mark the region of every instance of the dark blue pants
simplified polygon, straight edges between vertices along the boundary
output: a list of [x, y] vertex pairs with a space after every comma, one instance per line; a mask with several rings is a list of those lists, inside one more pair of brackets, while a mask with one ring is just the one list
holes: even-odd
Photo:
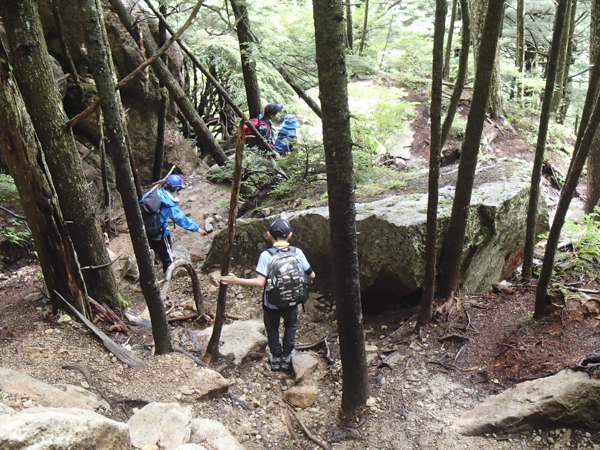
[[148, 241], [150, 246], [159, 257], [162, 263], [163, 267], [163, 271], [166, 272], [168, 267], [174, 260], [172, 252], [172, 247], [171, 234], [159, 239], [149, 239]]
[[[268, 339], [269, 348], [274, 357], [289, 356], [295, 345], [295, 337], [299, 322], [298, 317], [298, 306], [286, 309], [271, 309], [263, 306], [264, 314], [264, 322]], [[283, 341], [283, 346], [281, 345], [280, 340], [279, 330], [281, 319], [283, 319], [284, 328]]]

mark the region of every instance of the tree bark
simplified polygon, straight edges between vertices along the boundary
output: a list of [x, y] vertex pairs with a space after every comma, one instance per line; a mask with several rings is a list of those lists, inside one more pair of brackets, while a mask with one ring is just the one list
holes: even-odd
[[433, 52], [432, 88], [430, 112], [431, 129], [427, 215], [426, 238], [423, 290], [417, 323], [417, 329], [429, 323], [432, 315], [432, 307], [435, 291], [436, 272], [437, 218], [440, 160], [440, 156], [442, 145], [441, 120], [442, 98], [442, 82], [443, 76], [442, 69], [445, 23], [447, 11], [447, 5], [446, 0], [436, 0]]
[[[207, 151], [213, 158], [217, 164], [222, 165], [227, 162], [227, 157], [216, 141], [214, 137], [204, 123], [181, 87], [164, 62], [159, 58], [151, 64], [161, 83], [165, 85], [169, 91], [170, 95], [179, 107], [182, 113], [197, 134], [203, 149]], [[136, 42], [139, 43], [143, 40], [145, 50], [148, 54], [152, 54], [156, 51], [156, 46], [151, 36], [146, 32], [141, 38], [131, 15], [120, 0], [109, 0], [122, 23]]]
[[229, 0], [236, 19], [236, 28], [238, 36], [240, 51], [242, 70], [250, 117], [255, 118], [262, 113], [260, 91], [256, 71], [256, 63], [253, 58], [253, 36], [251, 30], [247, 9], [245, 1], [233, 0]]
[[0, 39], [0, 116], [3, 122], [0, 128], [0, 150], [10, 170], [18, 190], [21, 202], [34, 242], [52, 305], [54, 315], [62, 306], [60, 297], [56, 292], [61, 295], [86, 317], [91, 317], [91, 311], [79, 266], [66, 225], [62, 217], [58, 201], [40, 144], [13, 75], [10, 68], [7, 55]]
[[156, 353], [163, 354], [173, 350], [167, 321], [154, 271], [153, 264], [140, 210], [124, 135], [124, 129], [115, 89], [113, 64], [108, 50], [108, 46], [102, 13], [98, 0], [77, 0], [89, 58], [92, 66], [106, 126], [107, 149], [112, 159], [117, 180], [117, 188], [121, 196], [130, 235], [140, 273], [140, 283], [150, 314]]
[[[221, 269], [221, 276], [229, 275], [235, 235], [235, 228], [236, 220], [239, 204], [239, 196], [241, 185], [243, 154], [245, 143], [244, 129], [241, 121], [238, 130], [238, 140], [236, 149], [231, 191], [227, 235], [226, 242]], [[209, 365], [218, 355], [218, 346], [222, 329], [225, 319], [226, 300], [228, 285], [220, 284], [217, 302], [217, 306], [212, 334], [203, 357], [203, 361]]]
[[[470, 11], [473, 52], [475, 67], [480, 67], [478, 62], [481, 52], [481, 48], [486, 53], [491, 50], [489, 42], [485, 41], [483, 36], [484, 22], [487, 18], [487, 13], [490, 8], [490, 0], [474, 0], [469, 3]], [[486, 112], [492, 115], [498, 115], [502, 114], [502, 95], [498, 51], [498, 47], [494, 51], [496, 57], [491, 74], [487, 82], [490, 84], [488, 99], [486, 106]], [[497, 18], [500, 24], [502, 23], [503, 13], [503, 8], [497, 12], [498, 16]]]
[[450, 57], [452, 50], [452, 46], [454, 29], [458, 0], [452, 0], [452, 7], [446, 47], [444, 58], [443, 78], [448, 80], [450, 76]]
[[345, 59], [343, 17], [343, 8], [340, 0], [313, 0], [313, 14], [315, 26], [316, 57], [323, 117], [322, 117], [329, 203], [331, 246], [333, 265], [332, 286], [336, 301], [338, 330], [343, 373], [342, 396], [342, 410], [350, 411], [365, 404], [369, 394], [368, 376], [362, 319], [356, 236], [355, 183], [353, 177], [352, 147], [347, 87], [347, 73]]
[[561, 103], [557, 112], [556, 119], [557, 123], [564, 124], [571, 100], [571, 85], [572, 83], [569, 76], [570, 69], [574, 61], [573, 57], [574, 39], [575, 26], [577, 9], [577, 0], [572, 0], [569, 23], [568, 39], [566, 57], [566, 62], [562, 77], [563, 81], [562, 90], [562, 98]]
[[0, 13], [4, 20], [9, 45], [11, 49], [10, 58], [19, 87], [40, 142], [47, 158], [47, 162], [59, 200], [63, 217], [68, 224], [69, 232], [81, 266], [104, 266], [100, 268], [85, 271], [84, 277], [89, 295], [99, 301], [118, 305], [118, 289], [112, 268], [107, 265], [110, 261], [85, 177], [81, 160], [71, 130], [65, 126], [66, 116], [62, 107], [62, 100], [54, 78], [37, 9], [37, 3], [33, 0], [5, 0], [0, 3]]
[[504, 4], [503, 0], [489, 0], [489, 5], [481, 38], [482, 45], [480, 50], [473, 92], [473, 97], [469, 113], [465, 136], [462, 147], [457, 182], [451, 215], [445, 237], [439, 276], [438, 297], [447, 297], [458, 287], [466, 228], [477, 160], [488, 98], [492, 85], [491, 80], [497, 60], [496, 54], [501, 27], [502, 9]]
[[516, 35], [516, 64], [521, 78], [518, 82], [516, 87], [517, 89], [517, 98], [522, 98], [523, 94], [523, 86], [522, 79], [524, 75], [524, 58], [525, 54], [524, 37], [525, 30], [524, 23], [524, 18], [525, 0], [517, 0]]
[[556, 12], [555, 24], [552, 45], [547, 69], [545, 90], [542, 105], [537, 142], [532, 174], [528, 207], [526, 237], [524, 251], [524, 256], [522, 274], [522, 278], [529, 279], [532, 277], [532, 267], [534, 247], [535, 245], [538, 202], [540, 189], [542, 167], [544, 160], [545, 145], [547, 137], [548, 127], [550, 117], [551, 103], [553, 96], [555, 79], [557, 70], [557, 63], [559, 56], [559, 43], [563, 29], [566, 25], [565, 18], [567, 11], [567, 4], [572, 0], [560, 0]]
[[470, 17], [467, 0], [460, 0], [461, 4], [462, 20], [462, 29], [461, 50], [457, 75], [452, 95], [450, 101], [446, 117], [442, 126], [441, 147], [443, 148], [452, 125], [465, 83], [467, 76], [470, 41]]
[[[558, 55], [556, 65], [556, 79], [555, 84], [556, 88], [553, 93], [550, 107], [552, 112], [555, 113], [559, 110], [560, 105], [563, 98], [565, 79], [565, 71], [566, 69], [568, 74], [568, 66], [569, 64], [567, 60], [571, 14], [573, 2], [569, 1], [566, 7], [567, 8], [564, 14], [564, 24], [561, 28], [562, 32], [558, 44]], [[553, 28], [557, 29], [557, 23], [555, 23]]]
[[[591, 147], [587, 167], [587, 197], [585, 207], [586, 213], [591, 213], [600, 200], [600, 133], [597, 133]], [[591, 19], [590, 24], [591, 28], [590, 37], [590, 63], [596, 60], [597, 56], [600, 51], [600, 0], [593, 0], [591, 7]], [[590, 84], [592, 84], [592, 71], [590, 71]], [[582, 127], [580, 124], [580, 132]]]

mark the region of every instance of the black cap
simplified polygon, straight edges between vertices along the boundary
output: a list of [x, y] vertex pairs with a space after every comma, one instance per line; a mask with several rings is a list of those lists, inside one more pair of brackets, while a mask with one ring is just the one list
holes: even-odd
[[291, 232], [291, 227], [289, 221], [285, 219], [279, 218], [271, 222], [269, 228], [269, 232], [273, 238], [284, 238], [288, 236]]

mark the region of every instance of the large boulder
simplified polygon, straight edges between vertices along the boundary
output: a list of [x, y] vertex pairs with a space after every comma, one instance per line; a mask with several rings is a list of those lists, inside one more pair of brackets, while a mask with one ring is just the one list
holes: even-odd
[[91, 411], [74, 408], [32, 408], [18, 412], [2, 415], [0, 419], [0, 449], [9, 449], [64, 450], [76, 449], [83, 450], [123, 450], [131, 448], [127, 424], [117, 422]]
[[[250, 352], [264, 347], [267, 343], [267, 339], [264, 333], [265, 331], [264, 322], [255, 320], [240, 320], [223, 326], [220, 337], [222, 344], [218, 351], [223, 355], [233, 355], [235, 364], [239, 365]], [[197, 333], [200, 340], [208, 343], [213, 331], [212, 326]]]
[[0, 391], [6, 393], [17, 394], [28, 397], [43, 406], [50, 407], [68, 407], [95, 410], [99, 408], [110, 409], [110, 405], [104, 400], [99, 400], [96, 395], [78, 386], [64, 385], [64, 389], [52, 386], [36, 379], [24, 373], [11, 369], [0, 367]]
[[[521, 261], [524, 243], [531, 170], [531, 166], [524, 161], [501, 160], [479, 176], [473, 191], [463, 252], [464, 267], [461, 286], [463, 292], [485, 292], [495, 283], [511, 274]], [[427, 193], [418, 193], [392, 197], [366, 204], [357, 204], [356, 226], [363, 305], [399, 300], [418, 293], [422, 287], [426, 228]], [[303, 249], [317, 276], [315, 281], [320, 289], [327, 291], [330, 278], [332, 261], [330, 252], [329, 217], [328, 208], [315, 208], [284, 215], [292, 224], [293, 236], [291, 243]], [[236, 263], [255, 266], [259, 253], [270, 245], [264, 236], [272, 217], [261, 219], [242, 219], [237, 222], [233, 257]], [[438, 222], [438, 251], [440, 249], [451, 211], [454, 194], [454, 186], [444, 186], [439, 193]], [[215, 235], [211, 249], [204, 263], [205, 268], [219, 264], [222, 259], [226, 233], [222, 231]], [[537, 235], [547, 229], [547, 211], [545, 197], [540, 193]], [[494, 177], [497, 181], [481, 182]], [[495, 173], [493, 177], [489, 176], [492, 169]]]
[[199, 418], [192, 420], [192, 431], [190, 441], [196, 443], [203, 443], [216, 450], [244, 450], [244, 448], [227, 428], [220, 422], [210, 419]]
[[563, 371], [553, 376], [521, 383], [499, 395], [490, 397], [474, 409], [465, 413], [452, 425], [459, 433], [467, 435], [480, 435], [486, 433], [514, 433], [542, 428], [579, 427], [600, 431], [600, 381], [592, 379], [585, 373]]

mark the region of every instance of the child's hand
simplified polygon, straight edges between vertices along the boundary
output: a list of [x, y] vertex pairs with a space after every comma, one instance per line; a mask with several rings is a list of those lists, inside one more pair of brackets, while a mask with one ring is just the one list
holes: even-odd
[[225, 276], [221, 276], [221, 283], [225, 285], [231, 284], [235, 284], [237, 279], [237, 278], [233, 273], [229, 273], [229, 274]]

